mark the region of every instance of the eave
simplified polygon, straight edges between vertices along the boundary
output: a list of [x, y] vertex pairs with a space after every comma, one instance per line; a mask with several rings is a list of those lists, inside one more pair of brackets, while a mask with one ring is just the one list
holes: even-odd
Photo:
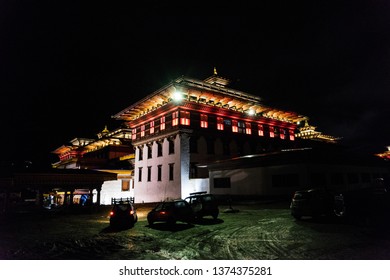
[[266, 106], [262, 104], [260, 97], [243, 92], [207, 83], [199, 80], [182, 77], [154, 92], [138, 102], [126, 108], [112, 117], [119, 120], [130, 121], [136, 120], [147, 114], [148, 114], [169, 103], [174, 102], [174, 95], [178, 90], [185, 101], [189, 102], [205, 104], [210, 106], [221, 107], [226, 109], [243, 113], [251, 113], [258, 116], [292, 123], [296, 123], [307, 119], [307, 117], [296, 113]]

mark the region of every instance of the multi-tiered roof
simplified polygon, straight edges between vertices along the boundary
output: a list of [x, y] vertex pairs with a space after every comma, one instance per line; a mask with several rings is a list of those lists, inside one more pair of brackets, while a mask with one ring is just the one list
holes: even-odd
[[307, 119], [307, 117], [294, 112], [279, 109], [264, 105], [261, 98], [258, 96], [226, 87], [229, 83], [228, 79], [221, 77], [214, 70], [214, 75], [204, 80], [200, 80], [183, 76], [178, 78], [132, 105], [126, 108], [113, 116], [116, 120], [133, 121], [165, 105], [174, 100], [176, 94], [180, 92], [183, 99], [192, 102], [200, 103], [223, 108], [238, 112], [245, 112], [252, 115], [275, 120], [291, 123], [297, 123]]

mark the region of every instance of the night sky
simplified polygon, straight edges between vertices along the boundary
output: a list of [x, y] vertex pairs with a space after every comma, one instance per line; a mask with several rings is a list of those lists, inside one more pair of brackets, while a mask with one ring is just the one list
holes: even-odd
[[121, 125], [110, 117], [183, 74], [202, 80], [211, 75], [215, 66], [219, 75], [232, 79], [237, 89], [262, 97], [265, 104], [309, 116], [309, 123], [325, 134], [343, 137], [342, 143], [354, 151], [383, 152], [390, 143], [389, 120], [390, 96], [390, 1], [333, 1], [289, 1], [283, 2], [262, 0], [258, 6], [225, 4], [221, 6], [199, 3], [192, 5], [155, 4], [143, 0], [143, 6], [127, 1], [122, 5], [112, 1], [84, 4], [68, 1], [22, 1], [0, 1], [0, 44], [1, 144], [3, 162], [29, 160], [35, 164], [44, 165], [57, 160], [50, 152], [76, 137], [94, 137], [107, 125], [110, 130]]

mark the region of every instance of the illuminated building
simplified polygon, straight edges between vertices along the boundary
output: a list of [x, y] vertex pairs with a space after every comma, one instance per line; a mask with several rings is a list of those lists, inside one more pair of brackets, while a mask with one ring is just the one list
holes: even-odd
[[390, 146], [387, 146], [387, 148], [388, 150], [382, 153], [379, 153], [375, 155], [386, 160], [390, 160]]
[[299, 133], [296, 134], [296, 137], [303, 139], [307, 139], [332, 143], [336, 143], [341, 138], [328, 135], [326, 135], [320, 132], [316, 131], [316, 127], [308, 124], [308, 120], [306, 119], [303, 127], [299, 127]]
[[[113, 116], [113, 118], [124, 122], [127, 128], [131, 129], [131, 138], [135, 153], [134, 177], [135, 181], [134, 193], [136, 202], [153, 202], [187, 196], [190, 192], [201, 191], [209, 191], [209, 175], [207, 169], [199, 167], [208, 163], [242, 156], [295, 148], [297, 144], [296, 137], [302, 137], [307, 133], [303, 131], [297, 134], [299, 123], [307, 121], [307, 117], [293, 112], [270, 107], [263, 104], [260, 97], [226, 87], [230, 84], [228, 79], [218, 76], [214, 69], [214, 75], [204, 80], [182, 77], [175, 80]], [[327, 141], [331, 139], [316, 132], [316, 140]]]
[[61, 206], [72, 206], [77, 203], [77, 199], [83, 194], [88, 195], [90, 199], [86, 205], [99, 204], [100, 200], [100, 189], [104, 183], [117, 180], [117, 175], [113, 173], [86, 169], [50, 169], [46, 170], [10, 170], [0, 175], [0, 214], [7, 212], [11, 212], [39, 210], [43, 207], [51, 209]]
[[10, 170], [0, 175], [0, 212], [12, 211], [18, 208], [32, 205], [49, 209], [59, 206], [102, 204], [111, 204], [111, 198], [134, 197], [133, 171], [134, 151], [132, 147], [128, 129], [120, 128], [110, 132], [106, 127], [102, 132], [97, 134], [98, 139], [76, 138], [70, 141], [70, 145], [64, 145], [51, 152], [59, 156], [59, 161], [53, 164], [50, 170]]
[[[97, 134], [98, 139], [76, 138], [70, 141], [70, 145], [62, 146], [53, 151], [61, 160], [51, 165], [57, 169], [88, 169], [92, 170], [112, 173], [116, 173], [116, 180], [110, 180], [106, 181], [91, 192], [89, 189], [76, 189], [74, 193], [74, 200], [77, 204], [79, 199], [83, 194], [99, 197], [99, 204], [111, 204], [111, 198], [134, 197], [133, 169], [134, 157], [134, 151], [131, 144], [131, 135], [129, 130], [125, 128], [120, 128], [110, 131], [105, 127], [103, 131]], [[92, 198], [93, 202], [96, 199]]]

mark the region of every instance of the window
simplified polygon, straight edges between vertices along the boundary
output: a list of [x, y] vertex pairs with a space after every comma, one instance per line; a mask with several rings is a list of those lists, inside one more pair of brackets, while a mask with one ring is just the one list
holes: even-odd
[[141, 182], [142, 182], [142, 167], [139, 167], [138, 172], [138, 181]]
[[294, 130], [289, 130], [289, 138], [292, 142], [293, 140], [294, 142], [295, 138]]
[[131, 139], [134, 140], [136, 139], [136, 129], [132, 129], [132, 134]]
[[164, 116], [160, 118], [160, 130], [165, 130], [165, 116]]
[[143, 160], [143, 147], [140, 147], [138, 148], [139, 154], [138, 153], [139, 157], [138, 159], [139, 161]]
[[186, 126], [190, 125], [190, 112], [184, 111], [182, 112], [180, 112], [181, 117], [180, 122], [181, 125], [188, 125]]
[[162, 165], [158, 165], [157, 168], [157, 181], [161, 181], [162, 179]]
[[245, 133], [250, 135], [251, 133], [252, 135], [251, 123], [248, 123], [248, 122], [244, 125], [246, 126], [245, 131]]
[[174, 140], [173, 139], [169, 139], [168, 141], [169, 145], [169, 154], [174, 154]]
[[279, 137], [279, 128], [278, 127], [274, 127], [274, 137]]
[[264, 130], [263, 125], [259, 124], [258, 127], [258, 135], [260, 136], [264, 136]]
[[122, 183], [121, 186], [121, 190], [124, 191], [129, 191], [130, 189], [130, 180], [126, 179], [127, 180], [122, 180], [121, 183]]
[[141, 137], [144, 137], [145, 135], [145, 125], [142, 125], [141, 128]]
[[273, 126], [269, 126], [269, 137], [274, 138], [275, 136], [274, 127]]
[[219, 117], [217, 117], [217, 130], [224, 130], [224, 122], [223, 118]]
[[200, 117], [200, 126], [203, 128], [207, 128], [208, 126], [208, 116], [205, 114], [201, 114]]
[[152, 145], [147, 145], [147, 157], [148, 159], [152, 158]]
[[238, 128], [238, 132], [241, 133], [245, 133], [245, 123], [241, 121], [239, 121], [237, 122]]
[[178, 111], [174, 112], [172, 114], [172, 126], [177, 126], [178, 124], [178, 119], [179, 115]]
[[281, 128], [280, 129], [280, 139], [285, 139], [285, 129]]
[[163, 154], [163, 146], [161, 142], [157, 142], [157, 157], [161, 157]]
[[155, 125], [154, 121], [151, 121], [150, 124], [150, 134], [153, 134], [154, 132], [154, 125]]
[[233, 125], [232, 124], [231, 120], [229, 119], [225, 119], [223, 120], [224, 124], [224, 125], [229, 126]]
[[172, 181], [174, 180], [174, 165], [175, 164], [171, 163], [169, 165], [169, 180]]
[[150, 182], [151, 180], [151, 174], [152, 168], [153, 167], [149, 166], [147, 168], [147, 181]]
[[230, 177], [226, 177], [222, 178], [214, 178], [214, 188], [231, 188], [231, 186]]
[[232, 132], [238, 132], [238, 124], [237, 120], [232, 120]]

